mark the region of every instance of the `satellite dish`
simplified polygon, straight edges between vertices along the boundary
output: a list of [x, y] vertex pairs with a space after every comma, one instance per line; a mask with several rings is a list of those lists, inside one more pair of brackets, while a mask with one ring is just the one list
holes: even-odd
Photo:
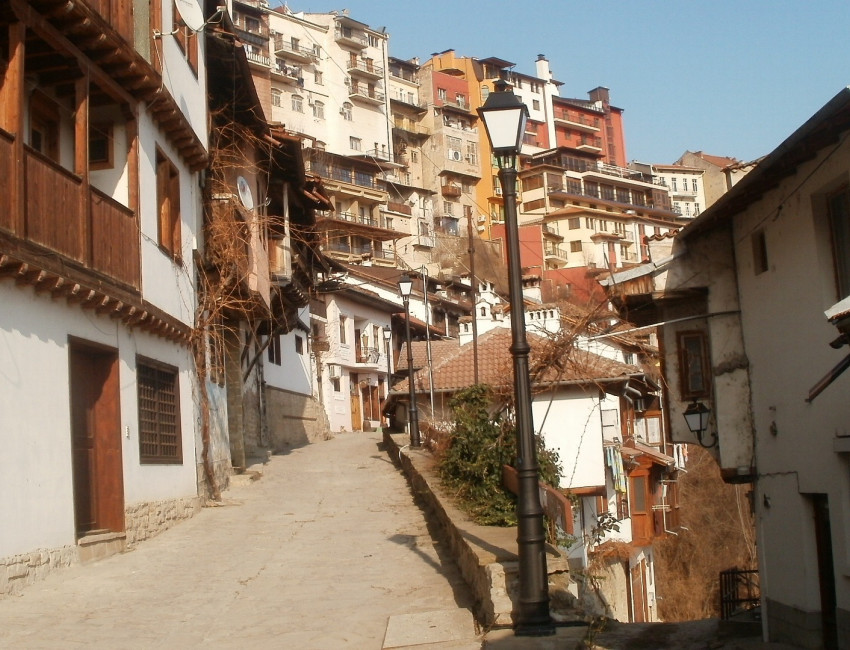
[[198, 0], [175, 0], [175, 5], [183, 21], [189, 29], [195, 32], [199, 31], [204, 27], [205, 23], [202, 10]]
[[244, 177], [238, 175], [237, 182], [237, 191], [241, 202], [247, 210], [253, 210], [254, 206], [254, 201], [251, 189], [248, 183]]

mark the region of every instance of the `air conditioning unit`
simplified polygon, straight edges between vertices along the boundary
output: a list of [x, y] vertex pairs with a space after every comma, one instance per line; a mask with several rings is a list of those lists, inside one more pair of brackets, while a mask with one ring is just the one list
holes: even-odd
[[461, 152], [459, 151], [453, 150], [449, 150], [449, 158], [454, 161], [460, 162], [463, 158]]
[[337, 379], [341, 378], [342, 374], [342, 367], [338, 364], [328, 364], [329, 375], [331, 379]]

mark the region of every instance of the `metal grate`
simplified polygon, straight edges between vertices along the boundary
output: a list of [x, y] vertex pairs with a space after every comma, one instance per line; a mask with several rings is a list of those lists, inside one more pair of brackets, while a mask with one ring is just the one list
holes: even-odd
[[137, 366], [140, 450], [141, 461], [151, 463], [182, 463], [182, 450], [177, 393], [177, 369], [151, 366], [140, 362]]
[[739, 614], [760, 607], [760, 590], [759, 575], [757, 570], [741, 570], [736, 568], [720, 572], [720, 592], [721, 620], [728, 620]]

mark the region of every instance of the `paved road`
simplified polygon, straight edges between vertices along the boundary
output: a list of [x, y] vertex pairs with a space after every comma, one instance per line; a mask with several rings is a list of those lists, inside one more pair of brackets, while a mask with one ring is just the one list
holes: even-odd
[[379, 447], [380, 435], [375, 433], [341, 433], [332, 439], [273, 456], [264, 467], [261, 480], [227, 490], [221, 507], [211, 507], [131, 551], [91, 565], [72, 567], [26, 589], [22, 596], [0, 597], [0, 648], [271, 648], [314, 649], [402, 647], [428, 639], [440, 641], [455, 639], [451, 647], [478, 648], [469, 612], [470, 596], [451, 559], [434, 545], [422, 513], [415, 505], [405, 479]]

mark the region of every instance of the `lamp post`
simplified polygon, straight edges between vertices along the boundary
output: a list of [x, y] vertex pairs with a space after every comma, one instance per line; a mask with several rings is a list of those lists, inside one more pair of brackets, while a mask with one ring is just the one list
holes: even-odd
[[416, 399], [414, 381], [413, 356], [412, 352], [410, 326], [409, 298], [412, 288], [412, 281], [408, 275], [404, 273], [398, 281], [398, 289], [404, 305], [405, 311], [405, 321], [407, 352], [408, 369], [409, 379], [409, 405], [408, 412], [410, 443], [411, 448], [417, 448], [421, 447], [421, 441], [418, 420], [418, 410], [416, 404]]
[[[391, 379], [392, 375], [391, 366], [391, 342], [392, 332], [389, 327], [383, 330], [383, 336], [385, 343], [385, 348], [387, 359], [387, 372], [386, 395], [385, 399], [388, 398], [392, 383]], [[388, 426], [390, 423], [390, 419], [388, 418]]]
[[514, 634], [525, 636], [547, 636], [556, 633], [549, 609], [548, 580], [545, 551], [545, 529], [539, 493], [539, 472], [533, 428], [528, 358], [530, 350], [527, 340], [525, 327], [516, 201], [517, 159], [529, 110], [514, 94], [506, 82], [499, 80], [478, 113], [483, 121], [498, 166], [504, 201], [505, 222], [511, 313], [512, 344], [510, 349], [513, 359], [517, 439], [518, 499], [517, 503], [519, 578], [519, 607]]

